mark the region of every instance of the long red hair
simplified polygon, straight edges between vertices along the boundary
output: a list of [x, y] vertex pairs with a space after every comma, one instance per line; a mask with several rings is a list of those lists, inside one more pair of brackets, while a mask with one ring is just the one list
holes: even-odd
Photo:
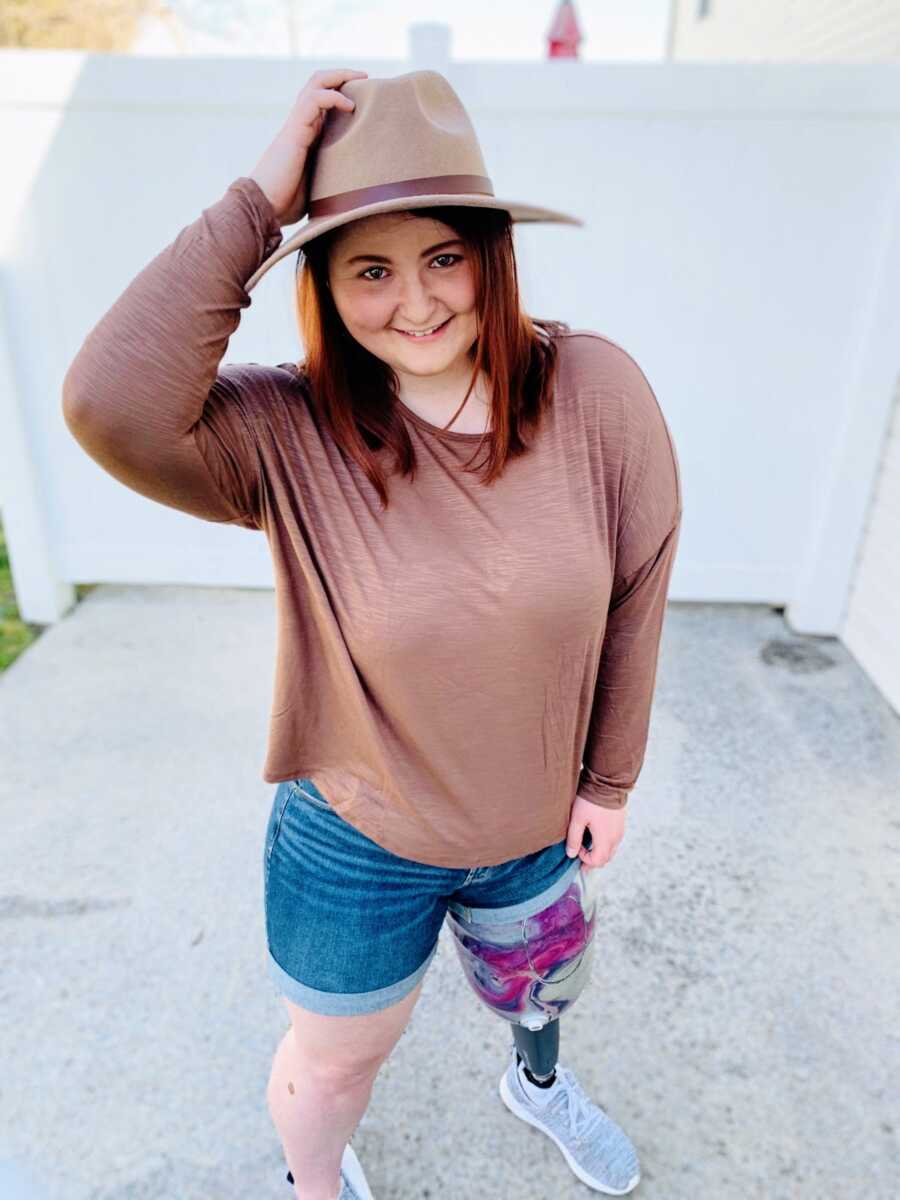
[[[471, 254], [476, 294], [477, 337], [470, 355], [473, 364], [470, 391], [482, 371], [491, 383], [491, 428], [466, 465], [467, 470], [483, 445], [487, 447], [483, 483], [489, 484], [502, 473], [508, 457], [525, 453], [551, 403], [558, 359], [552, 336], [570, 328], [565, 322], [530, 317], [521, 306], [510, 215], [506, 211], [457, 205], [404, 210], [417, 217], [433, 217], [453, 228]], [[406, 425], [396, 411], [397, 379], [392, 367], [360, 345], [347, 331], [327, 286], [329, 251], [339, 227], [305, 243], [298, 254], [296, 282], [296, 315], [306, 358], [297, 365], [308, 387], [309, 400], [343, 452], [361, 466], [387, 508], [388, 494], [380, 453], [384, 448], [393, 453], [396, 469], [415, 478], [415, 455]]]

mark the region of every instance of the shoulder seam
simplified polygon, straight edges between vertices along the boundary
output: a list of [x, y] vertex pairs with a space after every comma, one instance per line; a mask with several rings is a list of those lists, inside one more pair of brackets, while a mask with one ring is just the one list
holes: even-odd
[[[676, 484], [676, 506], [679, 514], [682, 510], [683, 502], [679, 465], [672, 434], [655, 389], [641, 365], [631, 353], [623, 346], [607, 336], [591, 330], [569, 330], [564, 336], [582, 336], [600, 340], [622, 353], [640, 374], [653, 400], [663, 426], [674, 468]], [[637, 507], [637, 494], [624, 522], [618, 532], [617, 537], [621, 537], [626, 530]], [[641, 467], [640, 480], [635, 492], [640, 491], [646, 471], [648, 460], [646, 455]], [[628, 406], [624, 405], [623, 418], [627, 425], [628, 418]]]
[[557, 336], [570, 338], [573, 337], [588, 337], [603, 341], [627, 353], [624, 348], [610, 338], [596, 331], [585, 329], [568, 329], [560, 332]]

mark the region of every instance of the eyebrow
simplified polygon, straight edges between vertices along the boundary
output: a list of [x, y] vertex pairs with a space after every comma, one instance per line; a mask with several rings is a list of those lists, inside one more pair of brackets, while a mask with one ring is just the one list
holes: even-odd
[[[357, 254], [344, 261], [348, 265], [358, 262], [367, 261], [391, 264], [391, 260], [387, 257], [374, 254]], [[462, 239], [451, 239], [433, 245], [422, 251], [421, 257], [425, 257], [431, 255], [438, 250], [451, 245], [463, 244]]]

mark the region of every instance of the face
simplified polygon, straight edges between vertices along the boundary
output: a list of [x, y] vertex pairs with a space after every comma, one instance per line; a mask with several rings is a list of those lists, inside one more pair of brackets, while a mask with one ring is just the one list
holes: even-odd
[[[399, 376], [454, 376], [472, 370], [468, 353], [477, 335], [474, 280], [469, 252], [452, 227], [434, 219], [393, 212], [379, 214], [348, 223], [331, 246], [329, 262], [329, 283], [336, 308], [351, 335], [364, 347], [394, 368]], [[415, 339], [409, 331], [425, 331], [437, 325], [443, 326], [430, 336]]]

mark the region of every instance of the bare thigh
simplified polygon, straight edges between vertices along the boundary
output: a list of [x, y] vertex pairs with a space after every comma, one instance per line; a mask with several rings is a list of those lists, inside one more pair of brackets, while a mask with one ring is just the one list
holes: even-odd
[[389, 1056], [407, 1025], [424, 983], [424, 977], [408, 995], [390, 1006], [372, 1013], [349, 1015], [328, 1015], [312, 1012], [283, 997], [290, 1017], [295, 1046], [300, 1059], [321, 1069], [352, 1075], [375, 1073]]

